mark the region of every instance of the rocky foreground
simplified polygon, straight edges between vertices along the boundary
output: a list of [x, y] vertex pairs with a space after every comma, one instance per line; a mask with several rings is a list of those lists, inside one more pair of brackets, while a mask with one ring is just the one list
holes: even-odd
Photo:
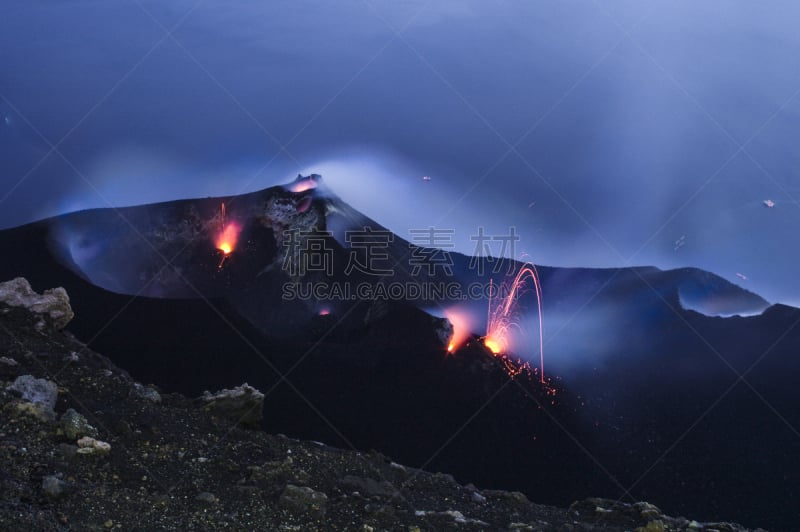
[[636, 530], [640, 531], [687, 530], [741, 531], [745, 528], [729, 523], [700, 523], [688, 519], [668, 517], [649, 503], [624, 504], [602, 499], [586, 499], [563, 509], [531, 503], [522, 493], [487, 490], [459, 485], [450, 475], [429, 473], [397, 464], [381, 454], [334, 449], [318, 442], [305, 442], [259, 431], [263, 395], [247, 385], [191, 399], [137, 383], [123, 370], [61, 330], [73, 316], [68, 297], [62, 288], [36, 295], [23, 278], [0, 284], [0, 530], [385, 530]]

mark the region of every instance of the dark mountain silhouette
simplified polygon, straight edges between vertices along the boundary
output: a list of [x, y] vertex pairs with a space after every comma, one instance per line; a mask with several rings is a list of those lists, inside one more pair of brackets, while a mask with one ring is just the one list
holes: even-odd
[[[445, 351], [448, 324], [431, 315], [458, 304], [484, 317], [488, 300], [460, 300], [471, 286], [500, 285], [522, 266], [519, 262], [451, 254], [444, 259], [433, 249], [415, 247], [351, 208], [314, 176], [235, 198], [211, 198], [75, 213], [0, 232], [0, 278], [27, 277], [36, 290], [61, 285], [71, 294], [76, 317], [68, 330], [142, 381], [191, 395], [248, 382], [266, 393], [264, 417], [267, 430], [342, 446], [377, 450], [411, 465], [455, 473], [459, 480], [493, 488], [519, 489], [538, 501], [562, 504], [591, 495], [651, 500], [667, 512], [776, 528], [789, 527], [800, 518], [792, 499], [800, 492], [800, 438], [792, 427], [800, 427], [794, 387], [800, 374], [800, 310], [769, 303], [711, 273], [691, 268], [667, 271], [649, 267], [602, 269], [540, 267], [545, 319], [545, 373], [553, 379], [548, 387], [524, 376], [510, 379], [502, 363], [478, 341], [485, 324], [478, 319], [469, 343], [452, 355]], [[367, 285], [370, 295], [391, 285], [449, 286], [456, 292], [437, 297], [340, 298], [333, 301], [313, 297], [284, 299], [286, 288], [337, 284]], [[379, 243], [380, 259], [361, 271], [349, 267], [368, 240]], [[220, 236], [232, 222], [240, 229], [231, 254], [218, 250]], [[530, 290], [520, 298], [523, 320], [536, 306]], [[324, 250], [319, 264], [304, 263], [303, 251]]]

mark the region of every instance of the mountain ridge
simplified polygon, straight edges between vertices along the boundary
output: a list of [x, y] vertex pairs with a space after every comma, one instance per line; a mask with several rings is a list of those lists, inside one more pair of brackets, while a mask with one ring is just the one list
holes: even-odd
[[[26, 275], [38, 291], [59, 284], [72, 294], [76, 315], [68, 330], [141, 380], [191, 396], [248, 382], [265, 392], [264, 424], [284, 434], [344, 447], [347, 439], [358, 449], [377, 449], [415, 467], [452, 472], [459, 481], [520, 490], [534, 500], [560, 505], [599, 493], [625, 497], [623, 486], [637, 483], [635, 497], [657, 502], [670, 513], [696, 516], [709, 521], [723, 517], [754, 525], [789, 529], [800, 517], [780, 504], [782, 495], [796, 489], [789, 449], [794, 449], [775, 417], [769, 438], [752, 439], [775, 415], [752, 404], [751, 390], [743, 385], [727, 390], [742, 371], [790, 423], [800, 423], [793, 408], [800, 336], [792, 327], [800, 310], [780, 305], [752, 317], [713, 318], [681, 307], [678, 287], [686, 280], [690, 291], [707, 282], [722, 295], [733, 284], [700, 270], [662, 271], [652, 267], [605, 269], [538, 268], [543, 286], [546, 385], [524, 376], [513, 378], [481, 341], [488, 300], [441, 300], [444, 309], [470, 304], [477, 318], [463, 347], [446, 352], [447, 321], [423, 311], [419, 301], [362, 299], [321, 308], [319, 300], [282, 301], [280, 288], [288, 283], [363, 282], [374, 288], [382, 279], [359, 271], [344, 279], [349, 250], [330, 235], [324, 242], [334, 251], [333, 272], [286, 272], [275, 232], [299, 219], [299, 230], [328, 220], [324, 195], [308, 200], [310, 189], [298, 194], [282, 187], [259, 196], [278, 213], [273, 220], [254, 219], [225, 261], [213, 238], [221, 227], [222, 206], [210, 201], [181, 267], [191, 266], [211, 289], [201, 298], [162, 298], [114, 293], [96, 286], [55, 259], [48, 245], [49, 221], [0, 232], [0, 247], [15, 250], [0, 262], [0, 276]], [[470, 267], [470, 256], [452, 254], [453, 277], [435, 272], [384, 278], [384, 282], [454, 282], [459, 286], [501, 284], [509, 272], [493, 273], [494, 266], [520, 268], [517, 261], [482, 258]], [[168, 204], [140, 218], [163, 242], [163, 231], [159, 216], [184, 222]], [[740, 442], [737, 470], [748, 487], [721, 482], [731, 467], [731, 442]], [[519, 297], [521, 315], [526, 319], [535, 307], [533, 290]], [[732, 416], [727, 404], [748, 404], [760, 415]], [[398, 239], [389, 251], [397, 259], [409, 253], [408, 242]], [[687, 439], [679, 440], [701, 414], [705, 423]], [[187, 242], [171, 236], [176, 253]], [[720, 396], [723, 407], [703, 413]], [[702, 489], [711, 482], [719, 487], [712, 495]], [[538, 360], [538, 351], [517, 353]], [[231, 207], [226, 219], [240, 221]], [[133, 275], [134, 288], [146, 282]]]

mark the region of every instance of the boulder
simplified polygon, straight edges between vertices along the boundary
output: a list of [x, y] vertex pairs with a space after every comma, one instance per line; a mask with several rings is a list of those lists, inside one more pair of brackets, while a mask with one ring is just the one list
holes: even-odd
[[14, 382], [8, 386], [8, 390], [15, 391], [21, 396], [22, 402], [16, 405], [19, 412], [30, 414], [45, 421], [51, 421], [55, 419], [55, 413], [54, 409], [58, 395], [58, 390], [57, 386], [54, 382], [44, 379], [36, 378], [31, 375], [23, 375], [16, 378]]
[[12, 308], [22, 308], [30, 312], [35, 318], [34, 326], [38, 331], [50, 327], [59, 330], [64, 328], [74, 316], [66, 290], [61, 287], [45, 290], [41, 295], [35, 292], [25, 278], [20, 277], [0, 284], [0, 312], [6, 313]]
[[110, 444], [87, 436], [84, 436], [77, 441], [78, 449], [76, 454], [89, 455], [100, 455], [109, 453], [111, 449]]
[[96, 437], [98, 433], [97, 429], [88, 423], [87, 419], [70, 407], [62, 416], [60, 420], [61, 428], [68, 440], [74, 441], [84, 436]]
[[260, 391], [246, 383], [232, 389], [226, 389], [213, 393], [205, 391], [199, 400], [205, 404], [204, 409], [217, 416], [223, 417], [251, 428], [261, 428], [264, 395]]
[[284, 509], [292, 513], [300, 515], [309, 515], [319, 518], [325, 516], [327, 498], [326, 494], [312, 489], [308, 487], [301, 487], [290, 484], [287, 484], [279, 500], [279, 505]]

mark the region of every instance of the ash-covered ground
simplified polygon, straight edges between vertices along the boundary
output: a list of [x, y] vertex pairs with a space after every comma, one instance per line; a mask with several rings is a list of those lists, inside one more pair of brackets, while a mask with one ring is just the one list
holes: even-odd
[[248, 386], [206, 394], [194, 399], [135, 382], [124, 369], [77, 341], [71, 334], [59, 330], [73, 317], [64, 290], [37, 295], [22, 278], [0, 285], [0, 442], [1, 471], [0, 526], [5, 530], [401, 530], [405, 531], [440, 530], [701, 530], [739, 531], [745, 528], [729, 523], [706, 523], [669, 517], [649, 503], [624, 504], [604, 499], [585, 499], [564, 509], [532, 503], [523, 494], [460, 485], [447, 473], [430, 473], [398, 464], [380, 453], [336, 449], [317, 442], [301, 441], [257, 430], [264, 396]]

